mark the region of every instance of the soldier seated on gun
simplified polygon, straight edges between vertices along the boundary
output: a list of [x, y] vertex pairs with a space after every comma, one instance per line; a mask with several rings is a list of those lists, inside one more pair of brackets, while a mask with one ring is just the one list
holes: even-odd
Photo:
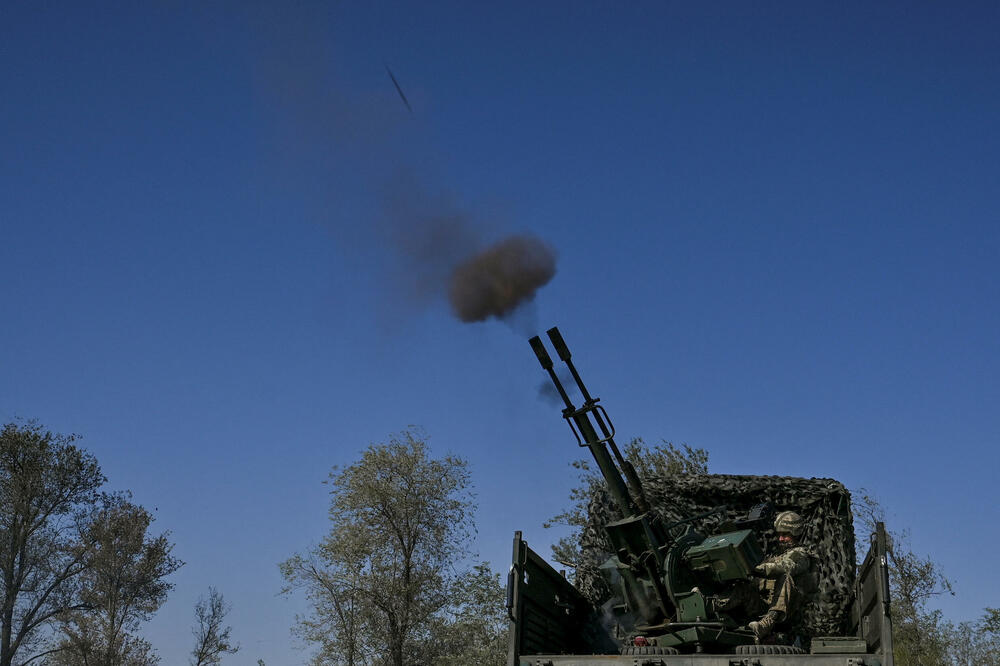
[[774, 528], [778, 535], [779, 553], [767, 559], [754, 569], [755, 580], [736, 585], [729, 597], [716, 599], [716, 609], [730, 613], [741, 608], [747, 616], [759, 616], [758, 620], [749, 622], [747, 626], [759, 640], [768, 637], [776, 626], [785, 622], [801, 601], [798, 581], [811, 569], [811, 556], [807, 549], [798, 543], [803, 527], [803, 521], [800, 515], [791, 511], [784, 511], [775, 518]]

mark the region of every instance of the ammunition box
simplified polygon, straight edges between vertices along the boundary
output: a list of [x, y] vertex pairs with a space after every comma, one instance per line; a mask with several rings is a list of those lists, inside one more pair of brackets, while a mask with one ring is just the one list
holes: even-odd
[[722, 582], [746, 578], [751, 574], [755, 566], [763, 560], [763, 552], [751, 529], [707, 537], [702, 543], [687, 550], [684, 557], [693, 569], [706, 572], [712, 576], [715, 581]]

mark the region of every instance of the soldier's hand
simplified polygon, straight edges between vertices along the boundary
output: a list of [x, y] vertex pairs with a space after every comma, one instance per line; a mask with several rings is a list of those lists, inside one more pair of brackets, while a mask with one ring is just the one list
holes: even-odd
[[759, 565], [754, 568], [754, 573], [759, 576], [766, 577], [770, 574], [771, 564], [766, 562]]

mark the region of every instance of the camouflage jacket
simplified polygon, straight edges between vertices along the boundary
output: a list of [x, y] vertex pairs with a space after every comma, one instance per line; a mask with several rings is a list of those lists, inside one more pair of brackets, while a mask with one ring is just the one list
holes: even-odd
[[755, 573], [766, 578], [775, 578], [788, 574], [794, 577], [810, 571], [812, 556], [804, 546], [794, 546], [788, 550], [767, 559], [757, 567]]

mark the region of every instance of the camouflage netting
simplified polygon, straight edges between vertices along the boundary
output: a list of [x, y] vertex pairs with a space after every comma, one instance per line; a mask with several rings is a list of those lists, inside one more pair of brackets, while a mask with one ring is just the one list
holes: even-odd
[[[652, 510], [668, 523], [703, 513], [721, 505], [728, 505], [728, 511], [693, 523], [695, 529], [706, 535], [713, 533], [720, 520], [745, 518], [754, 505], [766, 501], [772, 503], [776, 512], [791, 510], [799, 512], [806, 523], [800, 542], [814, 554], [813, 571], [817, 574], [819, 589], [814, 600], [804, 605], [794, 622], [794, 632], [807, 636], [847, 635], [854, 596], [855, 554], [850, 495], [842, 484], [832, 479], [707, 474], [644, 478], [643, 482]], [[598, 566], [607, 559], [610, 548], [602, 526], [614, 519], [609, 496], [603, 487], [591, 498], [588, 522], [581, 535], [582, 561], [576, 572], [576, 586], [597, 607], [609, 599], [611, 591], [599, 573]], [[766, 553], [777, 553], [777, 537], [770, 524], [757, 531]]]

